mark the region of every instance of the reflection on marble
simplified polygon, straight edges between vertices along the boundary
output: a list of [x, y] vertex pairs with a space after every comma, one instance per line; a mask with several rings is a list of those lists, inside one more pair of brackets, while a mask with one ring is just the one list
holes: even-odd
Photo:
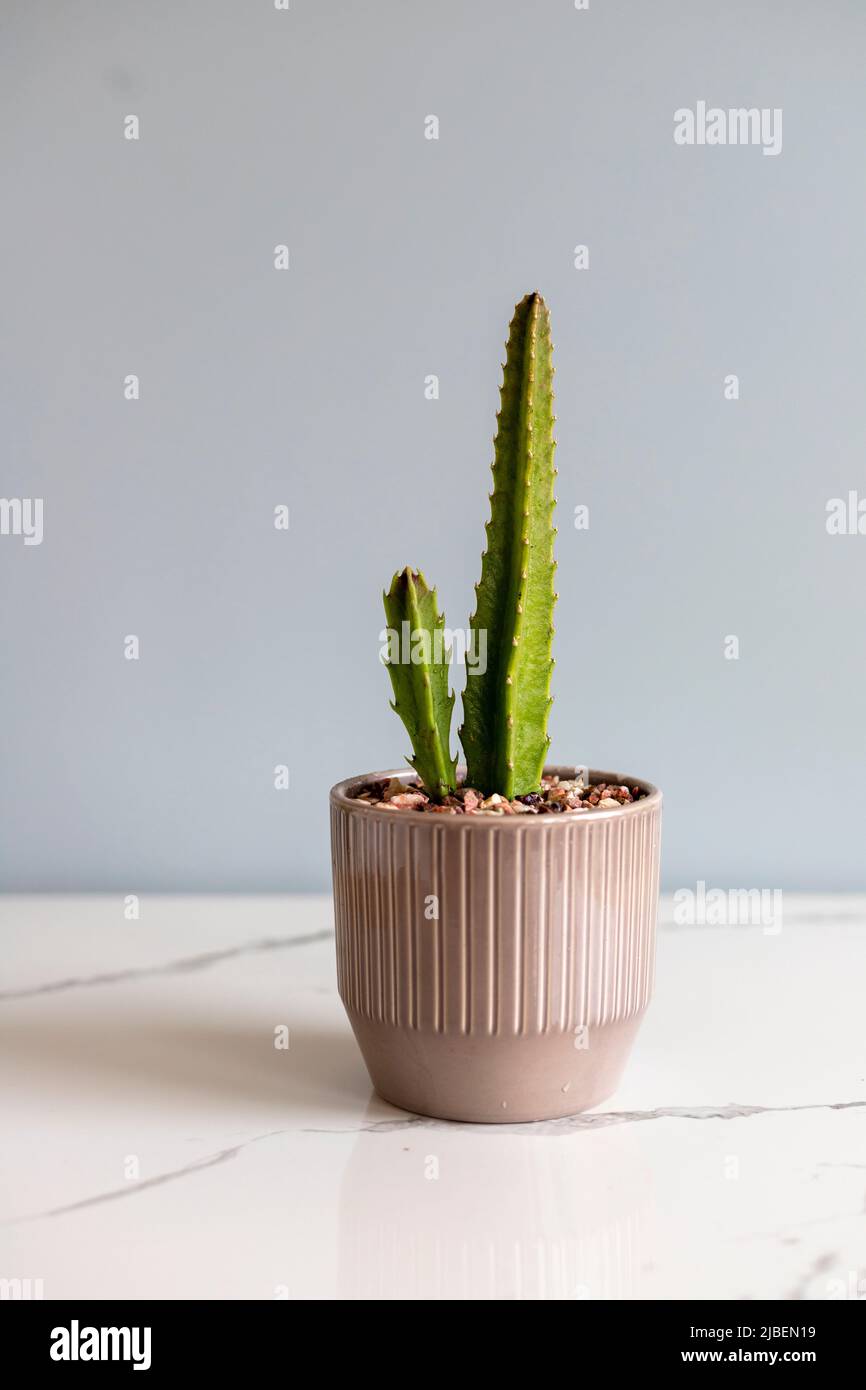
[[[0, 994], [0, 1083], [3, 1089], [0, 1278], [42, 1280], [45, 1297], [290, 1297], [421, 1299], [838, 1298], [866, 1297], [866, 1049], [861, 1002], [866, 954], [866, 902], [861, 898], [797, 899], [786, 896], [784, 930], [774, 938], [756, 928], [662, 927], [657, 993], [620, 1092], [598, 1112], [538, 1125], [472, 1127], [408, 1115], [374, 1097], [335, 993], [330, 904], [325, 898], [142, 898], [140, 920], [126, 921], [120, 898], [6, 898], [0, 910], [4, 947]], [[273, 1045], [281, 1027], [289, 1029], [289, 1049]]]
[[390, 1298], [398, 1288], [403, 1298], [622, 1298], [635, 1296], [634, 1272], [647, 1257], [647, 1225], [651, 1209], [652, 1176], [642, 1163], [636, 1135], [603, 1138], [592, 1156], [560, 1143], [540, 1143], [531, 1133], [508, 1134], [469, 1125], [459, 1128], [440, 1123], [412, 1144], [392, 1145], [383, 1153], [380, 1129], [373, 1127], [356, 1137], [340, 1190], [338, 1296], [348, 1298]]

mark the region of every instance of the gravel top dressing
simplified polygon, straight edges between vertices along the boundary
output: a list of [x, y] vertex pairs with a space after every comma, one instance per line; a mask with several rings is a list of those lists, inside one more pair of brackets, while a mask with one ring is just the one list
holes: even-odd
[[602, 783], [588, 783], [579, 776], [569, 779], [553, 776], [542, 778], [540, 791], [509, 800], [497, 793], [485, 798], [476, 789], [462, 785], [440, 802], [433, 801], [419, 786], [394, 779], [369, 784], [362, 788], [355, 800], [382, 809], [456, 815], [536, 815], [566, 813], [575, 814], [612, 810], [644, 798], [646, 793], [636, 786]]

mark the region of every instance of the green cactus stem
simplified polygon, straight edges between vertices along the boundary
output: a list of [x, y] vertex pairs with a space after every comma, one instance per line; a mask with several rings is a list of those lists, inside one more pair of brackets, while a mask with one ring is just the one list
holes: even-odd
[[414, 757], [407, 760], [417, 773], [425, 790], [439, 801], [456, 788], [456, 763], [449, 751], [451, 718], [455, 696], [449, 690], [448, 674], [449, 652], [444, 643], [444, 615], [438, 613], [436, 591], [428, 588], [423, 575], [408, 568], [394, 576], [389, 592], [383, 595], [389, 631], [389, 644], [386, 662], [394, 691], [392, 707], [401, 718], [410, 736]]
[[510, 326], [492, 468], [494, 484], [475, 613], [470, 621], [473, 630], [487, 630], [487, 666], [485, 674], [467, 674], [461, 739], [467, 755], [467, 784], [489, 794], [495, 791], [511, 799], [538, 790], [550, 740], [546, 730], [551, 701], [554, 588], [554, 506], [553, 374], [549, 311], [540, 295], [534, 292], [518, 303]]

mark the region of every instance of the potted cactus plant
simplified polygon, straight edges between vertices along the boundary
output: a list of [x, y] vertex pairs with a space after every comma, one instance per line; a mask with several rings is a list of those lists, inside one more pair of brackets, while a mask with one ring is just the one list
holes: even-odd
[[411, 567], [397, 574], [384, 597], [389, 639], [386, 658], [397, 711], [412, 741], [411, 769], [355, 776], [331, 789], [331, 811], [338, 987], [375, 1088], [387, 1100], [410, 1111], [463, 1121], [513, 1123], [565, 1116], [598, 1104], [614, 1090], [653, 988], [662, 794], [644, 780], [576, 766], [547, 766], [555, 575], [553, 370], [549, 312], [540, 295], [530, 293], [517, 306], [510, 326], [494, 449], [491, 511], [470, 633], [477, 661], [468, 664], [460, 736], [467, 762], [462, 776], [451, 748], [450, 652], [435, 590]]

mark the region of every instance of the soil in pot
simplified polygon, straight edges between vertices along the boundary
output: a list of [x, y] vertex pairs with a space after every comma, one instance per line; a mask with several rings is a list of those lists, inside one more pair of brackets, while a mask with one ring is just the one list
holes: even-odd
[[476, 789], [462, 785], [441, 802], [433, 801], [418, 784], [397, 779], [368, 783], [359, 790], [354, 799], [378, 808], [407, 812], [420, 812], [455, 815], [520, 815], [577, 814], [614, 810], [645, 797], [647, 793], [639, 787], [603, 782], [590, 783], [580, 774], [570, 779], [555, 775], [542, 777], [540, 791], [510, 800], [495, 793], [486, 798]]

